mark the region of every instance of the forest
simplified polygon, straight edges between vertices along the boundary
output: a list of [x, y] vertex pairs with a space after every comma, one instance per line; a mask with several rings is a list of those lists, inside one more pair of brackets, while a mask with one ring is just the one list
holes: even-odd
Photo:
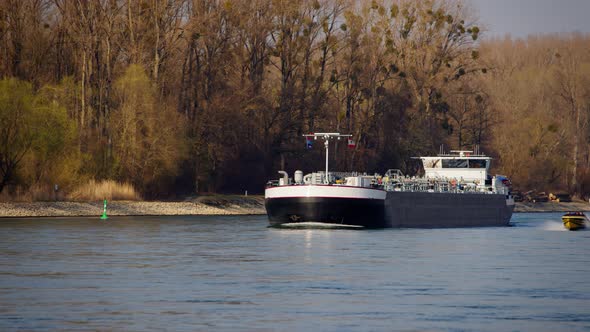
[[561, 190], [586, 199], [590, 196], [590, 35], [582, 33], [486, 38], [486, 27], [479, 23], [477, 9], [462, 0], [299, 0], [0, 0], [0, 199], [49, 200], [58, 188], [64, 199], [75, 199], [83, 189], [103, 183], [129, 188], [143, 199], [173, 199], [208, 193], [262, 193], [267, 180], [278, 177], [277, 170], [310, 172], [324, 167], [324, 151], [321, 143], [308, 150], [303, 134], [314, 132], [351, 133], [356, 144], [353, 150], [338, 142], [331, 150], [332, 170], [379, 172], [395, 167], [410, 175], [418, 171], [412, 157], [456, 149], [478, 149], [493, 157], [493, 172], [509, 176], [515, 188], [540, 191]]

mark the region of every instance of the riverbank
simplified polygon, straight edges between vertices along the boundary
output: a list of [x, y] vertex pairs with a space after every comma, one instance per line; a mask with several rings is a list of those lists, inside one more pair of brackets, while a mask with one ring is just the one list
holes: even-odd
[[515, 206], [515, 212], [558, 212], [579, 211], [583, 211], [587, 212], [590, 211], [590, 203], [583, 201], [576, 201], [572, 202], [545, 202], [541, 203], [523, 202], [517, 202]]
[[[204, 196], [189, 200], [180, 202], [152, 201], [114, 201], [108, 203], [107, 214], [111, 216], [164, 215], [248, 215], [265, 214], [264, 201], [263, 196], [228, 196]], [[100, 216], [103, 211], [103, 201], [97, 202], [0, 202], [0, 217], [47, 217], [70, 216]]]
[[[265, 215], [264, 200], [263, 196], [214, 195], [216, 196], [203, 196], [190, 200], [179, 202], [151, 201], [117, 201], [109, 202], [107, 212], [108, 216], [156, 215]], [[103, 208], [103, 201], [98, 202], [0, 202], [0, 217], [48, 217], [71, 216], [101, 216]], [[516, 202], [515, 212], [556, 212], [579, 211], [590, 211], [590, 203], [582, 201], [563, 203], [552, 202], [540, 203]]]

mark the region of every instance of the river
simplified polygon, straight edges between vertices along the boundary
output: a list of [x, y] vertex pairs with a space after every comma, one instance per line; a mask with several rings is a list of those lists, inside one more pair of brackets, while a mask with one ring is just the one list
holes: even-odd
[[259, 331], [470, 331], [590, 331], [590, 231], [565, 232], [557, 213], [516, 213], [511, 220], [514, 227], [457, 229], [394, 229], [372, 230], [278, 229], [267, 228], [266, 216], [114, 217], [105, 222], [95, 218], [62, 218], [0, 219], [0, 331], [99, 331], [219, 331], [236, 330]]

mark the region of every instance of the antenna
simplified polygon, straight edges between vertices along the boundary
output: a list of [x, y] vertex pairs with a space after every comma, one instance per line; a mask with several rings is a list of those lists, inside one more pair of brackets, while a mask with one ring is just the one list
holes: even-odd
[[340, 139], [340, 137], [349, 137], [353, 136], [349, 134], [331, 133], [309, 133], [311, 134], [307, 134], [301, 135], [307, 138], [308, 137], [312, 137], [316, 140], [319, 138], [324, 140], [324, 142], [326, 153], [326, 161], [325, 165], [326, 170], [325, 183], [329, 184], [328, 170], [329, 158], [329, 140], [332, 139], [337, 138], [335, 139]]

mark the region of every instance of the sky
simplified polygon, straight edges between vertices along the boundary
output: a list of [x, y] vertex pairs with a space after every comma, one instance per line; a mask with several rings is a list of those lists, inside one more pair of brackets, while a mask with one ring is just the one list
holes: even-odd
[[525, 37], [530, 34], [568, 32], [576, 31], [590, 33], [590, 0], [467, 0], [471, 1], [479, 16], [481, 25], [487, 27], [486, 37], [502, 37], [508, 33], [513, 37]]

